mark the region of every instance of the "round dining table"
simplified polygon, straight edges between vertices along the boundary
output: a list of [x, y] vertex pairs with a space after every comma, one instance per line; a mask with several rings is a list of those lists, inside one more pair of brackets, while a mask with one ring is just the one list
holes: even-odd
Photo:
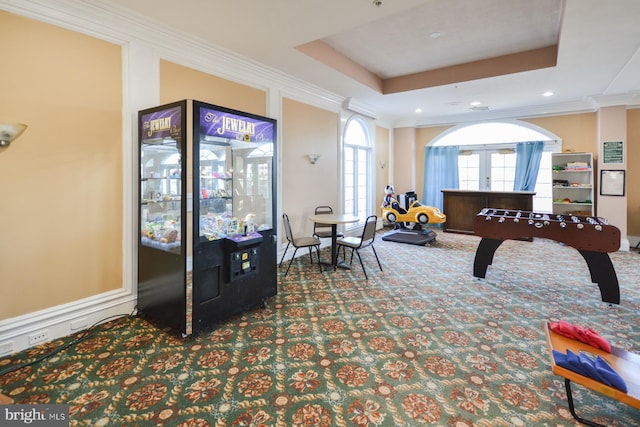
[[354, 223], [359, 222], [359, 217], [349, 214], [315, 214], [308, 217], [311, 222], [331, 225], [332, 234], [331, 239], [331, 254], [332, 260], [327, 270], [333, 269], [334, 270], [339, 266], [337, 250], [337, 225], [342, 224]]

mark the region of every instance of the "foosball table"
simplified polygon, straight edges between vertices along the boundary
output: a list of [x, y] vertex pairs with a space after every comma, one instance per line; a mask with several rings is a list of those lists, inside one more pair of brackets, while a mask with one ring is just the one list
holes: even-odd
[[620, 231], [617, 227], [610, 225], [605, 218], [565, 214], [563, 215], [528, 211], [484, 208], [476, 216], [474, 222], [474, 233], [482, 238], [477, 249], [474, 262], [474, 277], [485, 278], [488, 266], [492, 264], [495, 252], [505, 239], [530, 239], [535, 237], [551, 239], [577, 249], [586, 262], [589, 269], [592, 282], [598, 284], [603, 302], [620, 304], [619, 286], [616, 274], [608, 253], [617, 251], [620, 246]]

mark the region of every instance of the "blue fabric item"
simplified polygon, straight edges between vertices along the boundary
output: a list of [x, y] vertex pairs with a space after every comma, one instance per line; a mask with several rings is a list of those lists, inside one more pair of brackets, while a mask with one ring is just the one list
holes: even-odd
[[516, 144], [516, 162], [514, 184], [514, 191], [534, 191], [537, 179], [541, 159], [544, 148], [544, 141], [532, 141], [530, 142], [524, 142]]
[[611, 386], [611, 385], [598, 371], [595, 366], [595, 359], [581, 352], [578, 356], [582, 367], [587, 373], [586, 377], [587, 376], [598, 381]]
[[554, 349], [552, 352], [554, 360], [557, 365], [575, 372], [579, 374], [620, 390], [627, 393], [627, 386], [623, 379], [602, 357], [598, 356], [594, 359], [584, 353], [576, 354], [569, 350], [565, 354]]
[[442, 189], [459, 189], [458, 161], [459, 146], [427, 146], [425, 149], [425, 156], [423, 184], [423, 201], [425, 205], [433, 206], [443, 210], [443, 200]]
[[626, 393], [628, 392], [627, 386], [623, 378], [601, 357], [597, 356], [595, 363], [595, 367], [598, 371], [600, 375], [606, 379], [608, 384], [613, 387], [618, 389]]
[[574, 353], [567, 349], [567, 354], [565, 354], [556, 350], [553, 350], [553, 354], [555, 362], [558, 366], [571, 370], [580, 374], [584, 376], [589, 376], [587, 372], [583, 367], [577, 354]]

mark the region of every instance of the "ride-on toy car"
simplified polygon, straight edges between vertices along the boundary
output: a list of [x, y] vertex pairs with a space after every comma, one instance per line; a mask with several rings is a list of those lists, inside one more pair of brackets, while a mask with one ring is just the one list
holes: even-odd
[[413, 201], [407, 210], [401, 208], [397, 201], [393, 201], [390, 206], [384, 207], [382, 209], [382, 215], [384, 220], [390, 223], [399, 223], [410, 222], [422, 225], [431, 224], [438, 224], [446, 222], [446, 215], [441, 212], [437, 207], [422, 205], [419, 201]]

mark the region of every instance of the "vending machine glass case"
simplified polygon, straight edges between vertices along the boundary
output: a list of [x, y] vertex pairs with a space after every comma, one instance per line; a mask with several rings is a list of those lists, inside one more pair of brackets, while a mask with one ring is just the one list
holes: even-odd
[[179, 106], [175, 106], [147, 114], [142, 119], [140, 150], [140, 178], [141, 244], [161, 250], [180, 254], [182, 238], [182, 204], [184, 179], [182, 173], [183, 168], [184, 137], [183, 133], [184, 127], [183, 109]]
[[273, 168], [273, 157], [275, 125], [263, 118], [253, 118], [239, 115], [197, 103], [196, 108], [199, 117], [197, 163], [193, 167], [199, 181], [198, 207], [199, 225], [199, 238], [209, 240], [241, 236], [247, 240], [258, 238], [260, 230], [273, 229], [274, 225]]
[[276, 142], [276, 120], [196, 101], [182, 101], [139, 112], [140, 146], [140, 219], [138, 305], [141, 314], [173, 327], [185, 334], [195, 333], [223, 318], [266, 302], [268, 298], [276, 294], [275, 177], [274, 163]]

